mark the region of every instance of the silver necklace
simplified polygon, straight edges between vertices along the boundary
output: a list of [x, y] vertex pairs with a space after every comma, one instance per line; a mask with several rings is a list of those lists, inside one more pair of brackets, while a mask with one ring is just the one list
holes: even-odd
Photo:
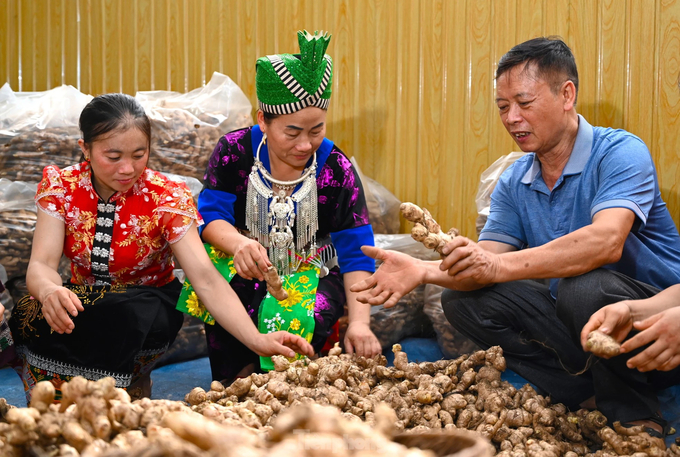
[[[273, 178], [260, 160], [260, 153], [262, 146], [266, 141], [266, 133], [258, 147], [254, 163], [249, 176], [246, 198], [246, 224], [251, 236], [268, 249], [269, 259], [280, 274], [286, 275], [296, 271], [301, 260], [315, 254], [316, 248], [316, 233], [318, 229], [318, 204], [316, 180], [316, 150], [311, 165], [304, 170], [300, 178], [290, 181], [283, 181]], [[301, 188], [288, 197], [287, 192], [293, 189], [302, 182]], [[293, 237], [293, 228], [297, 218], [297, 236]], [[273, 185], [277, 186], [279, 190], [275, 195]]]

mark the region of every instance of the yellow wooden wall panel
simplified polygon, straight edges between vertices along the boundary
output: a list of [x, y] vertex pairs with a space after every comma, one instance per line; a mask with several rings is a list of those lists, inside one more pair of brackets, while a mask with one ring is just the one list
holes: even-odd
[[[518, 42], [515, 38], [517, 31], [518, 6], [516, 0], [505, 0], [492, 2], [492, 37], [493, 41], [490, 50], [491, 78], [495, 78], [495, 74], [498, 62], [502, 56]], [[507, 132], [498, 115], [495, 103], [496, 90], [495, 79], [488, 82], [491, 86], [491, 96], [489, 102], [491, 109], [489, 128], [489, 153], [488, 160], [490, 164], [501, 156], [506, 154], [510, 151], [518, 149], [511, 137]], [[540, 32], [535, 35], [540, 35]]]
[[[376, 103], [373, 107], [361, 106], [362, 110], [373, 111], [373, 121], [368, 128], [363, 128], [372, 140], [369, 151], [364, 155], [362, 163], [365, 172], [389, 189], [395, 190], [394, 162], [406, 152], [402, 150], [399, 155], [397, 139], [395, 133], [397, 129], [397, 114], [396, 99], [398, 78], [397, 77], [397, 53], [396, 40], [388, 40], [381, 39], [383, 34], [394, 37], [400, 32], [397, 23], [397, 12], [392, 0], [376, 0], [375, 5], [375, 20], [377, 25], [376, 32], [371, 39], [376, 41], [363, 41], [362, 46], [362, 52], [367, 52], [372, 47], [376, 61], [363, 70], [364, 75], [374, 72], [376, 87]], [[372, 161], [372, 167], [368, 168], [364, 164]], [[370, 169], [374, 171], [369, 174]]]
[[10, 76], [13, 72], [11, 66], [11, 59], [7, 57], [11, 51], [12, 44], [10, 42], [10, 37], [14, 36], [13, 32], [10, 28], [10, 24], [15, 23], [15, 21], [10, 18], [12, 13], [11, 12], [12, 3], [8, 2], [4, 4], [0, 4], [0, 26], [5, 26], [0, 28], [0, 33], [4, 35], [2, 42], [0, 42], [0, 56], [6, 56], [0, 62], [4, 68], [3, 69], [7, 79], [6, 81], [0, 81], [0, 86], [2, 86], [5, 82], [10, 83]]
[[459, 129], [461, 125], [468, 125], [467, 117], [470, 94], [468, 87], [470, 71], [467, 31], [469, 2], [459, 2], [455, 4], [446, 1], [445, 12], [447, 18], [446, 39], [444, 58], [446, 62], [446, 92], [445, 121], [443, 130], [445, 149], [445, 161], [440, 172], [443, 176], [439, 183], [444, 186], [437, 207], [443, 227], [451, 226], [462, 227], [463, 221], [468, 215], [470, 202], [464, 200], [464, 189], [467, 184], [461, 177], [466, 173], [465, 161], [470, 152], [468, 140], [466, 133], [467, 129]]
[[544, 34], [543, 18], [544, 10], [544, 0], [516, 0], [516, 15], [514, 19], [516, 23], [515, 44], [520, 43]]
[[441, 157], [446, 151], [442, 151], [445, 135], [442, 135], [442, 112], [444, 108], [442, 96], [444, 73], [442, 48], [443, 36], [443, 6], [446, 0], [436, 0], [429, 2], [420, 2], [421, 25], [419, 42], [420, 46], [419, 77], [421, 89], [421, 94], [419, 105], [418, 123], [420, 132], [418, 136], [418, 160], [416, 164], [415, 173], [418, 178], [416, 199], [424, 206], [434, 209], [435, 217], [442, 217], [438, 204], [440, 200], [439, 185], [440, 179], [444, 179], [446, 175], [433, 173], [429, 171], [441, 169]]
[[496, 110], [494, 73], [498, 59], [516, 43], [538, 36], [561, 35], [574, 50], [581, 80], [577, 110], [593, 124], [625, 128], [645, 140], [658, 168], [661, 191], [676, 222], [680, 221], [679, 170], [680, 124], [680, 0], [182, 0], [6, 0], [0, 3], [0, 82], [9, 82], [13, 90], [34, 91], [70, 83], [89, 95], [121, 90], [132, 94], [141, 90], [191, 90], [207, 82], [215, 70], [230, 75], [255, 105], [255, 58], [266, 54], [297, 51], [296, 29], [327, 30], [334, 34], [328, 52], [335, 58], [334, 93], [328, 117], [328, 135], [350, 156], [356, 156], [364, 172], [379, 181], [401, 199], [414, 201], [430, 208], [444, 226], [459, 226], [466, 235], [474, 236], [475, 198], [479, 174], [498, 157], [517, 148], [500, 121]]
[[45, 19], [46, 41], [47, 39], [46, 47], [48, 51], [47, 60], [46, 88], [58, 86], [62, 84], [62, 57], [63, 55], [62, 40], [64, 36], [63, 24], [62, 22], [64, 18], [65, 10], [61, 0], [46, 0], [47, 5]]
[[465, 214], [460, 230], [464, 233], [472, 235], [475, 233], [475, 222], [476, 218], [474, 202], [480, 175], [489, 164], [489, 125], [497, 115], [493, 101], [495, 97], [492, 84], [493, 79], [492, 64], [490, 57], [491, 36], [489, 32], [491, 21], [491, 2], [479, 2], [471, 1], [468, 5], [467, 19], [468, 23], [469, 60], [470, 64], [468, 89], [469, 97], [469, 102], [467, 119], [466, 144], [463, 161], [464, 165], [464, 174], [460, 177], [464, 183], [463, 191], [459, 203]]
[[[624, 110], [624, 123], [630, 131], [640, 137], [651, 148], [653, 139], [652, 132], [654, 119], [652, 115], [641, 116], [648, 108], [654, 97], [655, 77], [655, 58], [656, 52], [649, 52], [656, 49], [655, 34], [655, 27], [648, 26], [655, 23], [655, 9], [653, 0], [640, 1], [630, 0], [627, 3], [628, 26], [626, 32], [625, 45], [627, 53], [626, 76], [628, 82], [626, 86], [627, 95]], [[647, 43], [649, 47], [641, 47], [638, 43]]]
[[660, 186], [664, 197], [677, 224], [680, 217], [680, 139], [678, 133], [680, 129], [680, 95], [678, 91], [678, 80], [680, 73], [680, 16], [673, 1], [660, 1], [658, 15], [658, 31], [659, 35], [658, 58], [658, 116], [660, 124], [656, 131], [656, 136], [658, 143], [654, 145], [658, 150], [658, 166]]
[[33, 63], [35, 59], [33, 46], [45, 48], [43, 43], [37, 43], [34, 33], [34, 4], [18, 3], [19, 16], [18, 21], [19, 29], [18, 31], [22, 46], [20, 48], [19, 53], [20, 65], [19, 69], [23, 85], [25, 86], [24, 90], [37, 90], [36, 79], [36, 70]]
[[597, 114], [594, 120], [597, 124], [610, 126], [618, 128], [623, 127], [623, 109], [626, 80], [625, 63], [625, 41], [626, 9], [621, 7], [623, 2], [619, 0], [600, 0], [600, 64], [598, 84], [599, 88], [599, 95], [597, 103]]
[[417, 179], [414, 173], [418, 159], [417, 153], [418, 137], [418, 107], [421, 90], [419, 76], [419, 28], [420, 14], [418, 1], [400, 0], [393, 4], [397, 11], [397, 34], [394, 38], [397, 45], [397, 68], [394, 76], [397, 81], [395, 106], [396, 124], [395, 128], [396, 142], [395, 156], [393, 161], [394, 185], [392, 191], [404, 201], [416, 201], [417, 189], [415, 183]]
[[76, 0], [77, 13], [76, 18], [79, 19], [73, 26], [77, 31], [78, 46], [76, 66], [77, 75], [75, 80], [67, 80], [66, 83], [73, 85], [83, 92], [89, 94], [93, 93], [92, 88], [92, 68], [91, 61], [92, 45], [90, 33], [91, 28], [90, 13], [90, 6], [88, 0]]
[[133, 77], [134, 87], [134, 92], [142, 90], [150, 90], [152, 87], [152, 76], [153, 60], [155, 56], [152, 52], [152, 40], [155, 17], [152, 14], [152, 10], [153, 0], [134, 0], [134, 14], [133, 18], [134, 30], [134, 40], [137, 58], [136, 59]]
[[598, 102], [598, 86], [600, 50], [598, 29], [599, 17], [599, 6], [598, 1], [588, 0], [571, 0], [569, 12], [569, 36], [564, 38], [573, 50], [579, 75], [579, 90], [577, 102], [577, 111], [592, 123], [596, 123], [596, 109]]
[[570, 6], [568, 1], [560, 0], [544, 0], [542, 5], [543, 13], [543, 30], [542, 34], [548, 36], [560, 36], [566, 40], [569, 38], [569, 20]]
[[79, 43], [78, 36], [78, 28], [72, 19], [78, 17], [78, 1], [63, 0], [63, 13], [61, 17], [62, 37], [62, 54], [61, 58], [62, 70], [62, 76], [60, 84], [68, 84], [78, 86], [79, 77], [78, 64], [78, 47]]

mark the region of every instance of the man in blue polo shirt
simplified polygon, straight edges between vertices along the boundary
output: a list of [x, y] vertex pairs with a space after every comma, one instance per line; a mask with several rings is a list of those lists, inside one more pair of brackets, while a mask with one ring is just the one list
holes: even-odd
[[[647, 298], [680, 281], [680, 237], [660, 194], [655, 169], [647, 147], [639, 138], [625, 131], [592, 126], [575, 111], [579, 79], [574, 58], [567, 44], [558, 39], [537, 38], [518, 45], [501, 58], [496, 72], [497, 94], [496, 103], [504, 126], [525, 154], [503, 173], [492, 195], [489, 217], [477, 243], [459, 236], [445, 247], [446, 257], [439, 263], [425, 263], [397, 253], [368, 248], [364, 252], [383, 261], [383, 266], [369, 279], [354, 286], [352, 290], [363, 292], [358, 299], [373, 304], [393, 305], [404, 294], [420, 283], [435, 283], [448, 288], [441, 297], [445, 313], [452, 325], [482, 347], [502, 346], [509, 367], [537, 386], [542, 392], [574, 409], [594, 396], [598, 408], [612, 421], [645, 424], [653, 433], [661, 431], [666, 423], [659, 417], [656, 390], [680, 381], [680, 370], [643, 372], [626, 367], [631, 353], [593, 363], [581, 346], [580, 333], [589, 318], [604, 306], [624, 300]], [[550, 279], [549, 287], [529, 279]]]

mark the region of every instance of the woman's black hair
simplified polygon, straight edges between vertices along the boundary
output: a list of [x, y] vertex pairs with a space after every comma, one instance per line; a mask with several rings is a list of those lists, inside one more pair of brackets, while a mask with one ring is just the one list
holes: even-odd
[[131, 96], [120, 93], [110, 93], [95, 97], [87, 104], [80, 115], [79, 124], [83, 140], [86, 144], [90, 144], [103, 135], [120, 128], [127, 129], [134, 126], [140, 130], [150, 142], [151, 132], [150, 122], [143, 108], [136, 99]]
[[263, 113], [264, 119], [267, 123], [279, 117], [281, 115], [277, 114], [270, 113], [263, 111]]

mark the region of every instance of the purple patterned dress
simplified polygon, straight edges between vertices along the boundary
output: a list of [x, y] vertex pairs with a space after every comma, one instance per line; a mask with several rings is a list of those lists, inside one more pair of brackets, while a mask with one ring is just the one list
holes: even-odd
[[[324, 240], [332, 243], [337, 252], [338, 265], [319, 281], [315, 310], [315, 330], [311, 344], [317, 352], [322, 348], [336, 321], [344, 314], [345, 296], [342, 274], [353, 271], [374, 271], [374, 261], [361, 252], [360, 245], [373, 245], [373, 236], [362, 186], [355, 169], [342, 151], [325, 139], [317, 154], [317, 171], [318, 221], [317, 242]], [[234, 131], [220, 139], [210, 159], [204, 180], [205, 188], [199, 196], [198, 207], [206, 226], [213, 220], [226, 220], [240, 230], [246, 231], [245, 218], [246, 194], [249, 174], [254, 163], [254, 153], [262, 135], [258, 126]], [[216, 323], [205, 327], [213, 379], [220, 380], [231, 380], [244, 367], [251, 363], [258, 365], [259, 357]], [[231, 280], [231, 285], [239, 297], [256, 325], [260, 303], [266, 294], [266, 286], [263, 282], [246, 280], [237, 275]], [[269, 169], [267, 147], [263, 146], [260, 157], [265, 166]]]

